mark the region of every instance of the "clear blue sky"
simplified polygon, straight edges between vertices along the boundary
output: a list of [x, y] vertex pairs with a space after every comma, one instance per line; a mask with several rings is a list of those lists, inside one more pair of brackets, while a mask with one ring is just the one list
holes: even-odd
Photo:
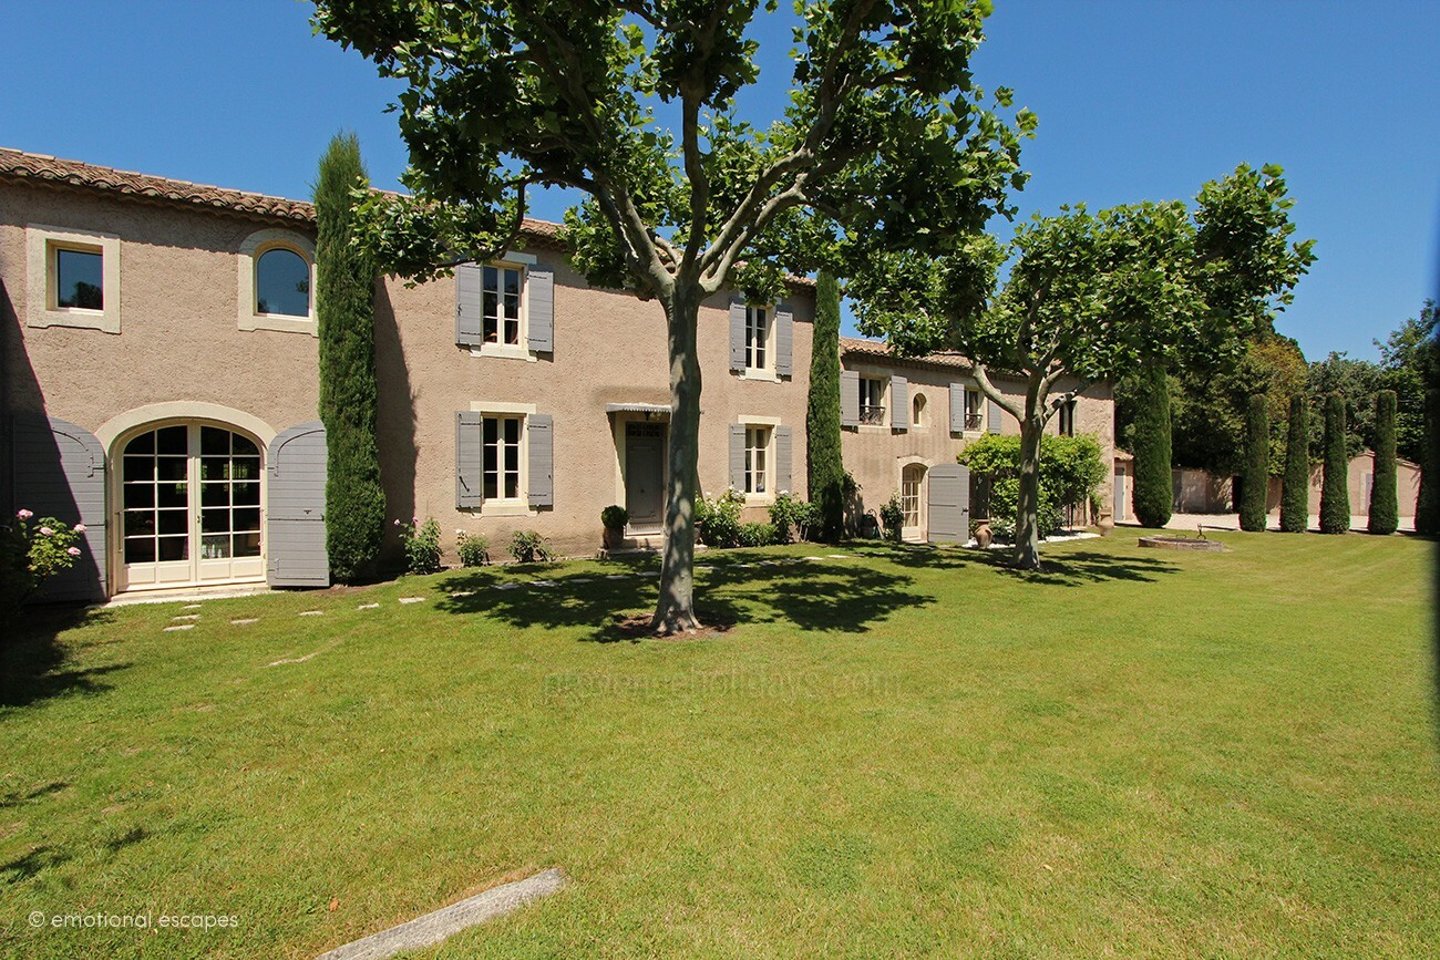
[[[1023, 214], [1081, 200], [1093, 205], [1192, 196], [1202, 181], [1228, 173], [1239, 161], [1285, 165], [1301, 235], [1316, 238], [1319, 260], [1279, 325], [1314, 360], [1335, 349], [1373, 358], [1372, 341], [1415, 312], [1437, 283], [1437, 222], [1440, 218], [1440, 76], [1433, 53], [1440, 36], [1440, 2], [1418, 0], [1373, 3], [1217, 0], [999, 0], [975, 68], [981, 84], [1010, 86], [1041, 117], [1038, 137], [1027, 145], [1023, 162], [1035, 177], [1019, 199]], [[187, 179], [297, 197], [307, 197], [316, 159], [335, 129], [358, 131], [374, 181], [391, 185], [406, 161], [392, 116], [382, 111], [396, 88], [377, 79], [370, 64], [310, 34], [308, 4], [279, 0], [55, 2], [0, 0], [0, 60], [6, 67], [0, 110], [0, 145]], [[787, 77], [788, 30], [777, 22], [761, 30], [763, 86], [744, 102], [757, 121], [774, 111]], [[563, 200], [549, 197], [536, 205], [539, 216], [558, 217]]]

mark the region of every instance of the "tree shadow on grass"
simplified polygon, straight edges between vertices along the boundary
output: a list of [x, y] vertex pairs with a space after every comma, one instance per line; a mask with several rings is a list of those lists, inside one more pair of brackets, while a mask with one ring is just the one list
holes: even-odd
[[[934, 597], [914, 589], [914, 578], [848, 561], [817, 561], [786, 554], [739, 550], [704, 558], [697, 564], [696, 606], [701, 619], [722, 623], [790, 623], [798, 629], [827, 632], [864, 632], [899, 609], [935, 602]], [[659, 565], [652, 556], [608, 560], [599, 573], [589, 569], [568, 574], [563, 567], [509, 567], [506, 574], [481, 569], [448, 579], [439, 587], [445, 595], [437, 609], [459, 614], [480, 614], [518, 627], [591, 628], [583, 639], [602, 643], [628, 639], [619, 626], [624, 616], [652, 609], [657, 599]]]
[[19, 623], [11, 625], [12, 634], [0, 643], [0, 706], [24, 706], [54, 697], [73, 694], [92, 695], [110, 689], [102, 677], [126, 668], [129, 664], [115, 664], [86, 668], [67, 668], [66, 654], [59, 642], [60, 634], [77, 626], [110, 621], [111, 615], [109, 611], [70, 605], [47, 605], [26, 608], [20, 616]]
[[947, 546], [895, 543], [880, 541], [859, 541], [847, 544], [846, 549], [858, 556], [879, 559], [907, 568], [933, 570], [957, 570], [969, 567], [988, 568], [999, 574], [1027, 582], [1071, 587], [1106, 581], [1156, 582], [1158, 575], [1179, 572], [1175, 564], [1157, 558], [1125, 556], [1084, 549], [1049, 552], [1042, 550], [1040, 571], [1021, 570], [1013, 566], [1009, 549], [981, 549]]

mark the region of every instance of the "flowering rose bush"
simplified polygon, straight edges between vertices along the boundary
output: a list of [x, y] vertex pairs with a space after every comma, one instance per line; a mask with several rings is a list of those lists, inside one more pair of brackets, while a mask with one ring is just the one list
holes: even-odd
[[407, 560], [408, 571], [417, 574], [429, 574], [438, 572], [441, 568], [440, 531], [438, 523], [432, 516], [422, 523], [415, 517], [407, 524], [397, 518], [393, 524], [400, 529], [400, 534]]
[[71, 527], [52, 517], [36, 519], [33, 511], [22, 509], [16, 512], [14, 520], [0, 525], [0, 569], [4, 569], [0, 588], [0, 613], [11, 614], [31, 596], [46, 579], [72, 567], [83, 552], [78, 544], [86, 529], [83, 523]]

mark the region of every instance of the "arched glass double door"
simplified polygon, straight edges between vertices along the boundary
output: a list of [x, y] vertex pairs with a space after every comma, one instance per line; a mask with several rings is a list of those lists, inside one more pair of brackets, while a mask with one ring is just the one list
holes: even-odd
[[221, 426], [202, 423], [176, 423], [149, 429], [125, 440], [119, 460], [121, 589], [262, 580], [265, 574], [261, 514], [263, 476], [261, 450], [250, 436]]

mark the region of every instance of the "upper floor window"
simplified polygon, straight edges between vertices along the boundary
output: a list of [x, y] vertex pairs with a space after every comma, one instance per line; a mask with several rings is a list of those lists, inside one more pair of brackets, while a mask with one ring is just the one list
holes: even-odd
[[103, 252], [98, 249], [77, 249], [57, 246], [54, 251], [55, 261], [55, 306], [59, 309], [80, 309], [100, 311], [104, 309], [103, 282]]
[[523, 270], [517, 267], [498, 265], [488, 265], [483, 268], [482, 287], [482, 334], [484, 343], [495, 343], [517, 346], [521, 343], [521, 302], [523, 286]]
[[980, 431], [983, 425], [982, 406], [982, 396], [979, 390], [967, 387], [965, 390], [964, 431]]
[[880, 424], [885, 422], [885, 399], [886, 379], [862, 376], [859, 380], [860, 422], [866, 424]]
[[277, 247], [264, 251], [256, 261], [255, 306], [256, 313], [307, 318], [310, 314], [310, 272], [308, 263], [296, 252], [287, 248]]
[[772, 324], [772, 314], [768, 307], [751, 305], [746, 308], [745, 344], [746, 358], [746, 368], [752, 370], [768, 370], [771, 366], [772, 352], [770, 348], [770, 339]]
[[926, 408], [927, 402], [924, 394], [917, 392], [912, 402], [912, 425], [916, 428], [922, 428], [928, 425], [927, 421], [928, 415]]
[[266, 330], [317, 334], [314, 311], [314, 248], [306, 237], [288, 230], [272, 228], [257, 231], [246, 238], [239, 249], [239, 308], [238, 325], [240, 330]]
[[94, 329], [112, 333], [120, 333], [120, 305], [119, 282], [120, 242], [116, 235], [29, 224], [26, 228], [27, 288], [27, 325], [34, 327], [62, 326]]
[[1061, 403], [1058, 409], [1059, 433], [1064, 436], [1074, 436], [1076, 425], [1076, 400], [1071, 399]]

